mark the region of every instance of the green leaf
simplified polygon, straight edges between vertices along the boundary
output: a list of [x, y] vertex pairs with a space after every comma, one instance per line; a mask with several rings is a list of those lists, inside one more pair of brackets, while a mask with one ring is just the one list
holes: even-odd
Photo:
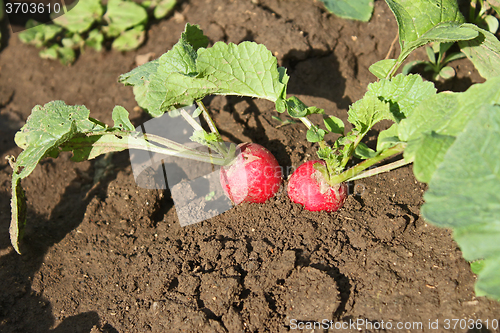
[[60, 47], [59, 45], [55, 44], [56, 45], [52, 45], [51, 47], [40, 50], [39, 55], [42, 59], [50, 59], [54, 60], [58, 58], [58, 50]]
[[447, 120], [455, 116], [459, 117], [460, 114], [458, 110], [460, 109], [459, 100], [459, 94], [447, 92], [442, 92], [427, 99], [417, 106], [409, 116], [401, 121], [398, 128], [398, 136], [403, 141], [408, 141], [418, 139], [423, 133], [428, 132], [435, 131], [442, 134], [455, 135], [459, 129], [460, 125], [453, 129], [447, 125], [437, 126], [439, 122]]
[[475, 39], [478, 35], [478, 32], [467, 24], [462, 24], [455, 22], [442, 22], [433, 27], [422, 35], [416, 40], [406, 43], [397, 61], [402, 61], [414, 50], [431, 42], [437, 42], [441, 43]]
[[366, 96], [352, 104], [348, 112], [348, 120], [359, 132], [364, 133], [368, 132], [369, 129], [378, 122], [385, 119], [393, 119], [393, 115], [390, 111], [389, 104], [373, 96]]
[[455, 71], [452, 67], [446, 66], [440, 70], [439, 75], [440, 76], [444, 79], [448, 79], [452, 78], [456, 75]]
[[403, 66], [401, 73], [406, 76], [407, 75], [409, 75], [413, 69], [417, 66], [424, 64], [426, 64], [426, 61], [416, 60], [418, 61], [412, 61]]
[[286, 100], [287, 106], [287, 110], [289, 115], [294, 118], [298, 118], [307, 116], [308, 112], [308, 109], [306, 105], [296, 97], [294, 96], [293, 96]]
[[20, 40], [24, 43], [33, 45], [37, 47], [41, 47], [54, 38], [58, 33], [62, 31], [62, 28], [56, 25], [52, 24], [43, 24], [39, 23], [31, 19], [27, 21], [26, 26], [27, 30], [23, 31], [18, 34]]
[[313, 125], [311, 128], [309, 128], [306, 134], [306, 138], [308, 141], [313, 143], [323, 141], [324, 137], [326, 133], [327, 132], [322, 129], [318, 128], [318, 127]]
[[[152, 77], [156, 74], [159, 64], [159, 60], [156, 59], [138, 67], [127, 73], [120, 76], [118, 81], [124, 84], [133, 86], [133, 91], [138, 105], [149, 112], [152, 116], [156, 117], [164, 114], [159, 109], [160, 106], [166, 93], [166, 89], [161, 82], [151, 84]], [[152, 96], [158, 95], [158, 99], [153, 99]]]
[[484, 259], [484, 267], [478, 274], [476, 289], [478, 296], [488, 296], [500, 301], [500, 279], [498, 273], [500, 265], [500, 160], [497, 155], [500, 150], [500, 106], [485, 104], [467, 124], [454, 143], [447, 151], [443, 161], [436, 170], [429, 184], [429, 188], [424, 197], [426, 202], [422, 207], [421, 212], [425, 219], [438, 226], [445, 227], [450, 227], [454, 229], [454, 236], [464, 255], [464, 259], [471, 260]]
[[369, 84], [366, 96], [375, 96], [389, 103], [391, 112], [397, 122], [411, 114], [414, 108], [419, 105], [422, 101], [427, 99], [436, 94], [436, 89], [432, 82], [424, 81], [420, 75], [406, 75], [400, 74], [389, 80], [385, 79]]
[[[195, 101], [212, 94], [227, 95], [237, 95], [267, 99], [276, 103], [277, 108], [285, 108], [283, 98], [286, 94], [286, 84], [288, 77], [285, 70], [277, 67], [277, 60], [265, 46], [250, 42], [244, 42], [238, 45], [219, 42], [212, 47], [207, 49], [202, 46], [207, 46], [208, 40], [197, 26], [187, 25], [185, 31], [176, 45], [159, 59], [156, 69], [152, 68], [146, 79], [140, 80], [134, 79], [138, 73], [143, 73], [148, 70], [137, 69], [120, 77], [120, 81], [127, 84], [134, 85], [134, 93], [140, 106], [148, 110], [153, 116], [157, 116], [180, 105], [190, 105]], [[319, 110], [309, 108], [308, 112]], [[135, 89], [138, 83], [140, 88]]]
[[385, 59], [377, 62], [373, 64], [369, 67], [369, 71], [377, 77], [377, 78], [382, 79], [386, 78], [390, 72], [392, 68], [396, 65], [397, 61], [396, 59]]
[[[162, 109], [161, 107], [167, 95], [167, 89], [166, 82], [173, 73], [182, 73], [188, 75], [196, 71], [195, 62], [197, 56], [195, 49], [208, 45], [208, 40], [199, 27], [188, 23], [178, 43], [168, 52], [159, 59], [145, 64], [136, 68], [130, 72], [120, 76], [119, 81], [125, 84], [134, 86], [134, 94], [138, 105], [149, 112], [153, 117], [161, 116], [168, 107]], [[191, 41], [192, 45], [187, 41]]]
[[345, 126], [342, 120], [341, 119], [334, 116], [327, 117], [329, 118], [324, 119], [324, 123], [328, 131], [339, 134], [344, 134]]
[[112, 118], [114, 122], [114, 127], [118, 128], [122, 130], [134, 131], [136, 129], [135, 128], [132, 124], [129, 119], [129, 113], [124, 107], [120, 106], [115, 106], [112, 112]]
[[429, 60], [430, 62], [435, 64], [436, 62], [436, 54], [435, 54], [433, 49], [429, 47], [426, 47], [425, 49]]
[[174, 8], [177, 2], [176, 0], [161, 0], [156, 6], [154, 10], [154, 18], [158, 20], [163, 18], [169, 14]]
[[203, 145], [208, 146], [213, 143], [218, 142], [218, 138], [216, 134], [214, 133], [208, 133], [204, 130], [195, 130], [189, 140], [199, 143]]
[[[438, 167], [429, 184], [429, 189], [425, 196], [426, 203], [422, 208], [423, 215], [428, 220], [439, 226], [455, 228], [494, 222], [498, 222], [500, 215], [500, 160], [497, 155], [500, 150], [500, 106], [483, 105], [475, 117], [470, 120], [462, 132], [458, 135], [456, 140], [446, 153], [443, 163]], [[466, 257], [469, 260], [477, 258]]]
[[94, 49], [97, 51], [101, 51], [102, 49], [102, 45], [104, 41], [104, 35], [101, 33], [99, 29], [94, 29], [89, 32], [87, 39], [85, 40], [85, 44]]
[[471, 261], [498, 256], [500, 257], [500, 242], [498, 241], [500, 238], [500, 220], [489, 223], [472, 224], [469, 226], [463, 227], [456, 229], [453, 234], [454, 239], [460, 246], [463, 256], [466, 260]]
[[400, 142], [398, 135], [398, 124], [395, 123], [388, 129], [380, 132], [377, 141], [377, 152], [390, 148]]
[[159, 65], [159, 61], [160, 60], [156, 59], [135, 68], [131, 71], [125, 74], [119, 76], [118, 82], [122, 83], [127, 86], [131, 86], [138, 87], [136, 86], [148, 85], [150, 76], [151, 75], [156, 72]]
[[378, 155], [378, 153], [372, 149], [362, 142], [360, 142], [356, 147], [354, 153], [356, 157], [362, 159], [366, 159], [374, 157]]
[[466, 57], [464, 53], [460, 52], [456, 52], [454, 53], [449, 54], [444, 58], [443, 63], [446, 64], [447, 64], [453, 61], [464, 58]]
[[477, 275], [484, 267], [484, 260], [477, 260], [470, 263], [471, 269], [472, 272]]
[[26, 211], [26, 205], [23, 191], [21, 187], [20, 181], [31, 173], [39, 162], [39, 161], [50, 153], [55, 156], [54, 149], [56, 149], [63, 143], [69, 140], [76, 133], [80, 133], [98, 130], [105, 130], [101, 126], [87, 119], [90, 111], [83, 106], [69, 106], [61, 101], [48, 102], [43, 106], [38, 105], [34, 107], [31, 114], [28, 118], [26, 123], [15, 136], [15, 141], [17, 145], [23, 149], [13, 166], [12, 191], [13, 191], [12, 202], [12, 216], [10, 230], [11, 241], [16, 251], [19, 252], [19, 241], [22, 236], [25, 223]]
[[74, 1], [74, 7], [68, 8], [68, 12], [54, 19], [53, 22], [59, 25], [74, 33], [82, 33], [90, 29], [90, 28], [94, 22], [102, 17], [104, 11], [102, 6], [99, 0], [87, 0], [83, 1]]
[[195, 118], [199, 117], [203, 111], [200, 107], [197, 107], [194, 112], [193, 111], [192, 117]]
[[443, 160], [446, 152], [455, 140], [455, 136], [441, 135], [434, 132], [430, 133], [425, 133], [418, 144], [418, 147], [415, 152], [415, 158], [413, 168], [415, 176], [420, 182], [428, 183], [430, 180], [437, 167]]
[[482, 77], [486, 79], [489, 79], [493, 77], [500, 76], [500, 41], [491, 33], [472, 24], [467, 24], [468, 27], [479, 32], [479, 36], [471, 40], [459, 42], [459, 45], [463, 52], [471, 61]]
[[58, 47], [57, 49], [58, 57], [60, 61], [63, 65], [68, 65], [72, 64], [75, 61], [76, 57], [75, 51], [70, 47]]
[[61, 41], [62, 46], [70, 48], [73, 48], [75, 45], [75, 43], [72, 38], [63, 38]]
[[132, 27], [146, 23], [148, 17], [145, 9], [132, 1], [126, 0], [108, 0], [107, 9], [104, 19], [109, 23], [105, 33], [109, 36], [114, 37], [119, 35], [123, 32]]
[[209, 49], [199, 48], [196, 60], [196, 69], [198, 74], [195, 76], [190, 73], [168, 72], [171, 68], [159, 68], [156, 79], [164, 82], [167, 93], [160, 108], [163, 112], [176, 105], [187, 105], [210, 94], [245, 96], [266, 99], [276, 102], [282, 93], [284, 86], [279, 80], [280, 74], [277, 68], [277, 60], [265, 46], [251, 42], [244, 42], [238, 45], [219, 42]]
[[185, 27], [185, 31], [181, 35], [181, 39], [186, 41], [192, 47], [194, 51], [196, 51], [201, 48], [206, 48], [209, 43], [208, 37], [203, 34], [203, 32], [198, 25], [192, 25], [187, 23]]
[[197, 54], [195, 49], [188, 41], [183, 35], [181, 38], [174, 46], [170, 51], [162, 55], [159, 59], [159, 67], [163, 74], [163, 75], [167, 76], [171, 73], [178, 73], [186, 75], [192, 75], [196, 74], [197, 70], [196, 65]]
[[493, 258], [485, 260], [484, 263], [484, 267], [478, 275], [477, 281], [475, 285], [475, 292], [477, 297], [486, 296], [495, 299], [500, 302], [500, 276], [498, 273], [500, 270], [500, 259], [498, 256]]
[[344, 18], [358, 20], [368, 22], [371, 18], [374, 6], [373, 0], [358, 0], [354, 1], [344, 0], [319, 0], [325, 4], [326, 9], [337, 16]]
[[[471, 87], [464, 93], [458, 93], [442, 92], [430, 98], [425, 100], [405, 119], [400, 122], [398, 129], [398, 136], [403, 141], [410, 141], [419, 139], [423, 133], [435, 132], [444, 135], [456, 136], [463, 130], [465, 126], [476, 114], [484, 104], [500, 104], [500, 76], [489, 80], [481, 84], [476, 84]], [[408, 147], [404, 154], [407, 159], [414, 157], [414, 151]]]
[[85, 106], [71, 106], [67, 105], [62, 101], [54, 101], [48, 103], [43, 106], [38, 105], [34, 107], [26, 123], [15, 136], [15, 141], [18, 146], [24, 149], [30, 147], [50, 146], [53, 148], [66, 140], [68, 134], [75, 131], [82, 132], [89, 132], [104, 128], [96, 124], [88, 119], [89, 111]]
[[12, 180], [12, 187], [11, 210], [11, 221], [9, 231], [11, 243], [17, 253], [21, 254], [19, 243], [23, 236], [26, 223], [26, 202], [25, 193], [21, 186], [21, 177], [14, 173]]
[[319, 108], [314, 106], [310, 107], [308, 107], [307, 110], [307, 115], [316, 114], [325, 114], [324, 109]]
[[77, 162], [95, 158], [100, 155], [112, 152], [122, 151], [128, 148], [133, 148], [143, 145], [144, 140], [140, 138], [127, 137], [123, 135], [119, 135], [121, 130], [117, 129], [117, 135], [105, 135], [103, 131], [101, 135], [97, 134], [90, 136], [86, 136], [76, 135], [62, 145], [61, 150], [64, 151], [69, 151], [73, 152], [73, 157], [70, 159]]
[[498, 31], [499, 25], [499, 20], [494, 16], [490, 15], [486, 15], [484, 18], [484, 20], [486, 23], [488, 27], [488, 31], [493, 34], [494, 34]]
[[399, 27], [399, 38], [402, 51], [408, 43], [413, 42], [421, 38], [427, 32], [440, 23], [445, 22], [451, 22], [464, 23], [464, 18], [460, 13], [456, 0], [386, 0], [386, 2], [395, 16]]
[[267, 99], [274, 102], [281, 96], [283, 88], [283, 84], [280, 80], [281, 75], [278, 71], [277, 60], [264, 45], [251, 42], [244, 42], [238, 45], [217, 42], [214, 46], [208, 49], [198, 49], [197, 67], [198, 71], [203, 78], [217, 86], [217, 94], [224, 94], [241, 95], [259, 98]]
[[129, 30], [122, 32], [113, 42], [112, 47], [117, 50], [122, 51], [129, 51], [137, 48], [144, 42], [145, 36], [144, 26], [139, 25]]

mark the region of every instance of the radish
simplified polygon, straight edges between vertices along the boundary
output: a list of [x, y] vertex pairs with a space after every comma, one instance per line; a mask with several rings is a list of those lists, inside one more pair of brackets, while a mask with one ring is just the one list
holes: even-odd
[[220, 181], [225, 193], [231, 200], [236, 205], [242, 202], [263, 203], [274, 196], [278, 190], [282, 180], [282, 170], [277, 161], [270, 151], [258, 144], [252, 143], [245, 143], [238, 145], [239, 152], [233, 163], [220, 169]]
[[336, 211], [343, 206], [347, 195], [347, 187], [345, 183], [338, 184], [335, 186], [330, 186], [326, 181], [321, 172], [314, 168], [314, 164], [319, 163], [326, 167], [326, 163], [321, 159], [316, 161], [308, 161], [297, 168], [290, 178], [288, 185], [288, 195], [292, 202], [302, 204], [304, 208], [310, 211], [320, 211], [324, 210], [330, 212]]

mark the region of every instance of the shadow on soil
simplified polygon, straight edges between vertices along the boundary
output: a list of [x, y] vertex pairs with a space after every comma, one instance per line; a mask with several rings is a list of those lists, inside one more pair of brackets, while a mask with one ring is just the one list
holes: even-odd
[[[277, 139], [270, 140], [266, 133], [266, 129], [262, 121], [268, 121], [264, 119], [261, 112], [253, 99], [248, 97], [242, 98], [234, 96], [228, 96], [227, 99], [228, 103], [226, 107], [228, 112], [230, 112], [235, 121], [240, 124], [243, 128], [242, 134], [250, 138], [252, 142], [257, 142], [271, 151], [281, 165], [291, 165], [291, 161], [289, 156], [286, 152], [285, 146]], [[242, 114], [236, 111], [235, 106], [239, 103], [244, 101], [248, 103], [248, 107], [244, 110]], [[231, 142], [240, 143], [242, 142], [228, 131], [221, 131], [222, 134], [229, 138]], [[254, 122], [256, 125], [250, 125], [250, 122]], [[247, 115], [251, 116], [243, 119]]]
[[[332, 52], [325, 53], [320, 50], [311, 50], [304, 54], [300, 51], [292, 50], [284, 57], [284, 65], [287, 69], [287, 73], [290, 77], [287, 93], [292, 95], [297, 94], [324, 98], [336, 103], [338, 109], [347, 109], [352, 102], [350, 98], [344, 95], [346, 88], [346, 81], [340, 71], [340, 64], [336, 55]], [[307, 57], [310, 53], [319, 55], [313, 57]], [[357, 66], [353, 65], [354, 72]], [[306, 59], [304, 60], [296, 60], [298, 59]]]
[[[50, 329], [59, 318], [55, 318], [52, 313], [52, 306], [41, 293], [33, 288], [33, 281], [36, 273], [40, 268], [50, 247], [59, 242], [69, 233], [79, 225], [83, 219], [86, 208], [91, 199], [101, 191], [105, 191], [109, 183], [115, 178], [118, 171], [100, 181], [100, 185], [92, 189], [88, 192], [68, 186], [60, 198], [64, 197], [50, 213], [50, 217], [42, 216], [29, 209], [28, 201], [27, 225], [21, 247], [23, 255], [19, 255], [11, 248], [9, 239], [10, 209], [10, 193], [0, 192], [0, 207], [2, 214], [0, 221], [0, 279], [2, 283], [0, 287], [0, 332], [26, 332], [25, 328], [33, 327], [33, 323], [37, 323], [38, 332], [50, 332], [54, 333], [71, 332], [89, 333], [95, 325], [99, 325], [100, 318], [96, 312], [90, 311], [66, 318], [54, 329]], [[107, 323], [100, 331], [112, 333], [118, 332]], [[129, 156], [119, 156], [120, 162]], [[127, 163], [117, 163], [122, 169]], [[72, 211], [68, 216], [62, 213]], [[73, 210], [68, 209], [68, 204], [72, 206]], [[23, 318], [21, 320], [12, 318]]]

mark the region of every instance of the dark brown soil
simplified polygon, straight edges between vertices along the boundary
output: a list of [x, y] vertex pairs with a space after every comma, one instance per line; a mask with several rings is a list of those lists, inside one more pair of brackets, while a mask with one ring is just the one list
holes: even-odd
[[[147, 43], [134, 53], [86, 51], [71, 68], [39, 58], [35, 49], [24, 45], [14, 35], [0, 55], [0, 332], [286, 332], [295, 327], [296, 320], [308, 322], [330, 320], [339, 324], [358, 320], [370, 323], [341, 330], [348, 332], [496, 332], [490, 330], [445, 329], [445, 319], [500, 320], [500, 304], [474, 295], [474, 275], [448, 231], [430, 226], [418, 215], [425, 186], [414, 179], [411, 166], [352, 184], [345, 206], [335, 214], [309, 212], [290, 202], [283, 191], [266, 204], [243, 204], [212, 219], [186, 227], [180, 227], [169, 191], [145, 190], [135, 185], [127, 151], [113, 156], [111, 164], [99, 160], [74, 164], [67, 155], [45, 161], [22, 183], [27, 192], [29, 211], [22, 257], [11, 248], [8, 235], [11, 170], [4, 156], [20, 154], [12, 139], [35, 105], [61, 98], [69, 104], [86, 104], [94, 117], [111, 124], [111, 110], [116, 103], [129, 109], [136, 125], [147, 119], [136, 107], [131, 88], [117, 83], [117, 77], [135, 67], [135, 56], [153, 52], [157, 57], [173, 46], [187, 22], [199, 24], [212, 41], [240, 42], [248, 39], [267, 45], [291, 76], [289, 91], [309, 105], [316, 105], [345, 120], [349, 104], [362, 97], [368, 83], [376, 79], [367, 71], [370, 64], [385, 57], [397, 32], [395, 20], [384, 2], [377, 1], [373, 19], [368, 23], [348, 22], [325, 13], [320, 3], [312, 0], [263, 0], [245, 1], [223, 0], [191, 0], [180, 4], [174, 16], [151, 26]], [[277, 128], [272, 104], [260, 101], [230, 97], [215, 97], [206, 101], [225, 138], [234, 142], [254, 141], [271, 149], [282, 166], [295, 166], [314, 157], [316, 146], [305, 142], [305, 130], [300, 123]], [[441, 89], [463, 90], [481, 79], [465, 59], [455, 63], [459, 77]], [[94, 174], [104, 171], [104, 177], [94, 185]], [[375, 129], [371, 141], [388, 123]], [[428, 326], [439, 319], [437, 330]], [[412, 58], [425, 58], [423, 50]], [[305, 332], [326, 331], [316, 327]], [[398, 321], [407, 329], [396, 329]]]

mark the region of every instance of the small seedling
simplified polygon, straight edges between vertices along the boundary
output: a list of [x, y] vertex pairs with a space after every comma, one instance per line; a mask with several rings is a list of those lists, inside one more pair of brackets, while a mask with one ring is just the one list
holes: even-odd
[[59, 59], [62, 64], [68, 65], [74, 62], [78, 52], [83, 52], [86, 47], [90, 47], [98, 51], [102, 50], [106, 42], [110, 42], [112, 48], [121, 51], [129, 51], [137, 48], [145, 41], [146, 26], [152, 15], [157, 19], [163, 18], [171, 12], [176, 4], [176, 0], [165, 0], [145, 1], [139, 4], [129, 0], [109, 0], [105, 6], [100, 0], [75, 1], [75, 6], [65, 14], [53, 19], [53, 24], [41, 24], [31, 19], [27, 22], [25, 31], [18, 34], [21, 41], [41, 49], [39, 53], [40, 57], [50, 59]]
[[425, 47], [429, 61], [413, 61], [403, 67], [402, 72], [403, 74], [407, 75], [418, 66], [424, 66], [424, 72], [432, 72], [432, 80], [437, 81], [441, 78], [448, 80], [456, 75], [454, 68], [447, 66], [452, 61], [465, 58], [465, 54], [461, 52], [455, 52], [447, 54], [447, 52], [454, 43], [447, 42], [449, 43], [434, 43], [430, 48], [429, 46]]
[[494, 16], [494, 11], [500, 16], [500, 3], [495, 0], [471, 0], [469, 11], [469, 22], [473, 23], [482, 28], [487, 30], [493, 34], [497, 33], [499, 26], [499, 22], [498, 18]]

